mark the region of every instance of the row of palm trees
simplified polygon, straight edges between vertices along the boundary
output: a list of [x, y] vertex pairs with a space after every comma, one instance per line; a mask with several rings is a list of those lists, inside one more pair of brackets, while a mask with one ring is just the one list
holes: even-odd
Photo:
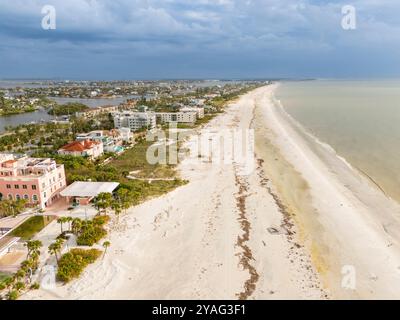
[[[0, 285], [0, 292], [7, 289], [6, 298], [12, 300], [17, 299], [22, 291], [30, 284], [30, 289], [36, 289], [40, 288], [38, 283], [31, 284], [32, 276], [39, 266], [40, 249], [43, 246], [41, 241], [37, 240], [33, 240], [31, 241], [27, 241], [25, 245], [27, 248], [27, 258], [22, 262], [19, 270], [11, 277], [3, 281]], [[130, 191], [125, 188], [120, 188], [114, 197], [111, 193], [100, 193], [95, 199], [94, 203], [100, 215], [103, 213], [107, 215], [107, 210], [111, 208], [119, 220], [119, 217], [123, 210], [127, 210], [131, 206]], [[68, 217], [61, 217], [56, 220], [60, 225], [62, 235], [66, 231], [76, 234], [78, 234], [86, 222], [78, 218]], [[61, 253], [65, 240], [61, 237], [49, 245], [48, 250], [49, 253], [52, 257], [54, 255], [58, 264], [61, 257]], [[104, 258], [111, 243], [110, 241], [104, 241], [102, 245], [104, 249], [103, 258]], [[65, 224], [68, 227], [65, 229]]]
[[131, 206], [132, 198], [128, 189], [124, 188], [119, 188], [114, 196], [110, 193], [100, 193], [94, 200], [94, 204], [100, 215], [103, 211], [106, 215], [108, 209], [112, 209], [118, 218], [124, 209], [125, 212]]
[[8, 278], [0, 284], [0, 292], [6, 290], [7, 290], [5, 297], [10, 300], [14, 300], [18, 298], [21, 292], [29, 286], [32, 289], [39, 289], [39, 283], [32, 283], [32, 276], [39, 266], [40, 250], [43, 245], [41, 241], [37, 240], [26, 241], [25, 245], [27, 248], [27, 255], [26, 259], [22, 262], [19, 269], [13, 276]]

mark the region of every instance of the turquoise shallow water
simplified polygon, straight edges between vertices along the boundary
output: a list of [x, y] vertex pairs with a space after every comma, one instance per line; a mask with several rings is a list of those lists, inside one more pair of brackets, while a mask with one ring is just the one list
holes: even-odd
[[320, 140], [332, 146], [340, 156], [342, 156], [355, 167], [365, 172], [383, 188], [388, 195], [400, 202], [400, 81], [338, 81], [316, 80], [314, 81], [292, 82], [282, 83], [275, 94], [287, 112], [305, 128]]

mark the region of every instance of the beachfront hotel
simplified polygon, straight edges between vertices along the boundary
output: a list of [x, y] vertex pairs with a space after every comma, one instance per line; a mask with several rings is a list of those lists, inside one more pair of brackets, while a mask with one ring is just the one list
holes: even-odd
[[59, 193], [66, 185], [64, 166], [56, 163], [54, 159], [46, 158], [32, 158], [25, 156], [17, 158], [12, 154], [0, 154], [0, 199], [5, 199], [16, 200], [25, 199], [31, 205], [39, 205], [40, 208], [44, 208], [50, 205], [60, 197]]
[[138, 112], [133, 112], [125, 111], [127, 112], [115, 113], [114, 116], [114, 125], [116, 129], [125, 128], [129, 128], [133, 131], [137, 131], [143, 128], [154, 129], [156, 125], [156, 114], [150, 111]]

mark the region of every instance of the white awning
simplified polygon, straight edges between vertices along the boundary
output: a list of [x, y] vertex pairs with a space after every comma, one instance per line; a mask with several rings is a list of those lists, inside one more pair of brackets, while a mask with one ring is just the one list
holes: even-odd
[[113, 182], [90, 182], [76, 181], [70, 185], [60, 192], [60, 195], [66, 197], [95, 197], [101, 193], [111, 193], [118, 187], [119, 183]]

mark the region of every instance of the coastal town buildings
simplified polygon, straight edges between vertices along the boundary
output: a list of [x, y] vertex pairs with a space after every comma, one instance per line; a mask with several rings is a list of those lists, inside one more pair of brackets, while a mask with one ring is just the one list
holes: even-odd
[[195, 111], [192, 111], [188, 112], [160, 112], [156, 113], [157, 119], [159, 122], [164, 123], [171, 123], [175, 122], [180, 123], [193, 124], [196, 122], [197, 118], [197, 112]]
[[97, 130], [86, 133], [81, 133], [76, 136], [76, 140], [79, 141], [89, 140], [102, 142], [103, 146], [103, 151], [108, 152], [112, 152], [121, 153], [124, 149], [122, 146], [123, 142], [128, 142], [132, 139], [132, 134], [129, 128], [120, 128], [122, 129], [102, 130]]
[[133, 131], [139, 130], [143, 128], [154, 129], [156, 125], [156, 113], [147, 111], [143, 112], [133, 112], [125, 111], [127, 112], [114, 113], [114, 125], [116, 129], [125, 128], [129, 128]]
[[0, 199], [5, 199], [16, 200], [25, 199], [29, 205], [37, 205], [41, 208], [51, 205], [59, 196], [60, 191], [66, 186], [66, 182], [64, 168], [63, 164], [56, 164], [55, 160], [48, 158], [32, 158], [25, 156], [18, 158], [11, 154], [2, 154], [0, 157]]
[[98, 141], [87, 139], [79, 141], [74, 141], [62, 147], [58, 150], [58, 154], [62, 155], [66, 155], [79, 156], [88, 157], [91, 159], [95, 159], [103, 154], [103, 143], [100, 141]]
[[204, 118], [204, 113], [205, 115], [204, 108], [205, 107], [183, 107], [178, 111], [183, 112], [196, 112], [197, 114], [197, 118], [200, 119]]
[[130, 143], [133, 139], [133, 134], [130, 128], [118, 128], [120, 129], [115, 129], [118, 131], [123, 142]]
[[88, 110], [78, 112], [77, 111], [75, 115], [78, 117], [91, 118], [103, 114], [109, 114], [114, 112], [118, 112], [118, 106], [104, 106], [102, 107], [92, 108]]

